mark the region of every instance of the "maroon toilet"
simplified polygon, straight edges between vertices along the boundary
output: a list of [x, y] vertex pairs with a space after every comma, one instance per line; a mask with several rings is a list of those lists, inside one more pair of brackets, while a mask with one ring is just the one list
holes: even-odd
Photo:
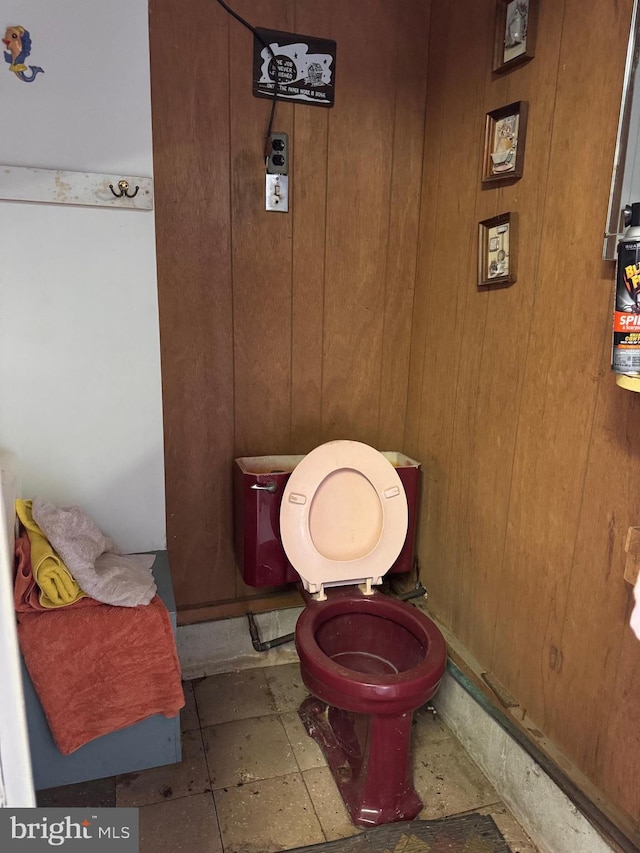
[[410, 754], [412, 713], [435, 695], [446, 667], [446, 642], [434, 622], [414, 607], [373, 590], [401, 552], [407, 533], [408, 513], [406, 496], [397, 472], [382, 454], [367, 445], [351, 441], [334, 441], [312, 450], [294, 469], [285, 487], [280, 510], [280, 535], [287, 557], [302, 579], [305, 607], [296, 624], [295, 637], [303, 681], [312, 694], [299, 711], [308, 733], [319, 742], [351, 817], [355, 824], [372, 825], [416, 818], [423, 805], [413, 786]]

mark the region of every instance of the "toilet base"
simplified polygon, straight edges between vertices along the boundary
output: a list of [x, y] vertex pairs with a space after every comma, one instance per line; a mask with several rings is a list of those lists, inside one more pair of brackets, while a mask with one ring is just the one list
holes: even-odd
[[307, 732], [320, 746], [353, 823], [362, 826], [371, 826], [414, 819], [424, 806], [413, 786], [410, 759], [412, 713], [390, 716], [370, 716], [348, 712], [328, 705], [311, 695], [300, 705], [299, 714]]

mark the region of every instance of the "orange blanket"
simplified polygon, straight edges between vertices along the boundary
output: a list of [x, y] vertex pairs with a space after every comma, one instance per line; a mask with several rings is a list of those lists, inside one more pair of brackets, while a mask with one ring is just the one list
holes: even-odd
[[55, 741], [61, 753], [67, 755], [93, 739], [135, 723], [155, 714], [174, 717], [185, 704], [181, 681], [181, 673], [169, 613], [157, 594], [149, 605], [130, 608], [102, 604], [91, 599], [83, 599], [72, 605], [55, 611], [36, 612], [30, 604], [37, 595], [23, 589], [23, 594], [16, 593], [16, 605], [21, 601], [18, 630], [20, 648]]

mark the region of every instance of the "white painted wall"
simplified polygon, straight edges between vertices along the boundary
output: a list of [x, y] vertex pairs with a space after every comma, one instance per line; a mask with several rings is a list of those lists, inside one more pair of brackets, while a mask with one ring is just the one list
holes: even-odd
[[[81, 505], [119, 546], [132, 552], [165, 546], [164, 483], [160, 367], [153, 211], [104, 209], [0, 201], [0, 446], [18, 455], [24, 497], [40, 495], [56, 503]], [[21, 25], [31, 32], [32, 52], [26, 63], [45, 69], [32, 84], [18, 80], [0, 55], [0, 99], [3, 121], [0, 162], [4, 164], [108, 173], [117, 179], [127, 175], [152, 176], [152, 159], [147, 0], [4, 0], [1, 27]]]

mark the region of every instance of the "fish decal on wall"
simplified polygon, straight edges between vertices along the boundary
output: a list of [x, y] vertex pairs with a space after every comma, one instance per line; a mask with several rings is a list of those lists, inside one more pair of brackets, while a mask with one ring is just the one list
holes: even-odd
[[[5, 35], [1, 42], [8, 48], [4, 52], [5, 61], [9, 64], [9, 70], [15, 73], [16, 77], [25, 82], [32, 82], [36, 77], [38, 73], [44, 73], [43, 68], [36, 66], [26, 66], [25, 59], [31, 54], [31, 39], [29, 31], [21, 26], [11, 26], [6, 29]], [[26, 74], [28, 68], [32, 74]]]

